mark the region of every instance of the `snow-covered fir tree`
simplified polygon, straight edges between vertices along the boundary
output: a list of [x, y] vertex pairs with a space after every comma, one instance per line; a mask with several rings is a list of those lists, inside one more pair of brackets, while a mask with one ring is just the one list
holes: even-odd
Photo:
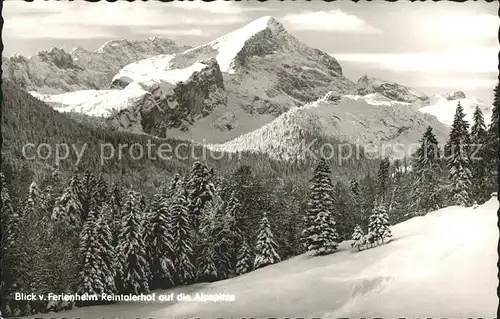
[[146, 254], [151, 273], [150, 282], [150, 287], [154, 289], [157, 288], [167, 288], [175, 283], [175, 268], [173, 263], [174, 253], [173, 247], [174, 239], [172, 231], [171, 219], [169, 213], [169, 208], [170, 200], [163, 194], [158, 192], [154, 197], [150, 213], [145, 227], [144, 240], [146, 247]]
[[[486, 145], [486, 151], [485, 151], [488, 164], [489, 178], [489, 185], [497, 185], [499, 167], [500, 147], [500, 128], [498, 124], [500, 117], [499, 111], [500, 99], [500, 87], [499, 89], [500, 82], [495, 86], [494, 95], [493, 108], [492, 110], [491, 121], [489, 125], [487, 133], [488, 137]], [[496, 186], [493, 190], [497, 190]]]
[[393, 237], [389, 226], [388, 217], [387, 211], [383, 205], [378, 205], [380, 206], [375, 207], [370, 218], [368, 229], [368, 233], [372, 234], [374, 238], [373, 238], [377, 243], [384, 242], [386, 238]]
[[228, 204], [224, 202], [220, 195], [220, 190], [214, 195], [213, 200], [207, 203], [204, 214], [206, 213], [209, 217], [211, 222], [210, 235], [210, 241], [215, 253], [214, 260], [217, 271], [217, 277], [219, 280], [229, 278], [233, 271], [232, 262], [232, 255], [234, 248], [234, 237], [230, 225], [232, 225], [232, 213], [230, 212], [232, 204], [231, 199]]
[[420, 141], [420, 147], [417, 149], [416, 156], [414, 163], [415, 181], [414, 201], [416, 209], [425, 213], [440, 208], [440, 200], [438, 194], [439, 178], [438, 180], [440, 153], [438, 142], [432, 130], [432, 127], [429, 126]]
[[197, 274], [196, 276], [199, 281], [204, 282], [210, 282], [215, 280], [218, 278], [218, 274], [216, 262], [216, 253], [215, 248], [216, 244], [214, 235], [216, 234], [217, 213], [217, 207], [212, 201], [206, 204], [201, 217], [199, 234], [201, 242], [198, 248], [197, 264], [196, 266]]
[[472, 190], [472, 197], [481, 203], [489, 199], [491, 191], [490, 183], [488, 173], [488, 160], [486, 144], [487, 144], [487, 132], [483, 114], [480, 108], [477, 105], [473, 117], [473, 121], [470, 138], [472, 143], [470, 151], [471, 156]]
[[195, 277], [195, 269], [193, 263], [193, 243], [191, 223], [187, 203], [187, 193], [183, 181], [180, 181], [177, 190], [172, 199], [169, 209], [169, 215], [171, 216], [172, 230], [174, 240], [173, 245], [173, 249], [175, 257], [174, 262], [178, 280], [180, 284], [190, 284]]
[[106, 242], [106, 234], [99, 226], [93, 209], [89, 214], [87, 219], [84, 224], [80, 238], [80, 248], [82, 264], [78, 289], [79, 294], [99, 295], [103, 293], [111, 294], [115, 292], [114, 285], [114, 271], [112, 262], [114, 262], [114, 254], [109, 244], [105, 247], [102, 246], [104, 240]]
[[212, 198], [215, 191], [215, 187], [213, 183], [213, 172], [206, 165], [199, 162], [195, 162], [186, 183], [188, 207], [192, 220], [194, 230], [199, 229], [200, 217], [204, 207]]
[[221, 273], [226, 275], [234, 274], [237, 261], [238, 247], [244, 238], [242, 227], [243, 222], [241, 218], [242, 213], [241, 209], [241, 205], [237, 198], [235, 193], [233, 192], [229, 200], [228, 204], [224, 207], [223, 203], [222, 203], [220, 212], [224, 214], [217, 215], [219, 223], [222, 227], [221, 231], [217, 234], [218, 239], [218, 243], [216, 247], [218, 254], [223, 255], [227, 258], [227, 263]]
[[324, 254], [333, 252], [337, 246], [337, 236], [335, 228], [334, 212], [333, 187], [330, 177], [331, 173], [330, 168], [324, 159], [321, 159], [316, 169], [313, 177], [310, 183], [310, 187], [308, 204], [304, 220], [304, 224], [305, 228], [302, 233], [302, 238], [303, 244], [307, 251], [312, 251], [318, 254]]
[[354, 247], [360, 250], [366, 245], [366, 241], [364, 233], [361, 227], [362, 226], [357, 225], [356, 226], [354, 229], [351, 239], [353, 242], [351, 243], [351, 247]]
[[247, 243], [246, 240], [243, 240], [239, 248], [237, 257], [236, 270], [236, 275], [241, 275], [251, 271], [251, 255], [250, 248]]
[[480, 142], [484, 141], [484, 139], [486, 132], [486, 125], [485, 125], [483, 113], [479, 106], [476, 106], [475, 110], [473, 114], [473, 124], [471, 127], [471, 132], [470, 137], [472, 142]]
[[255, 248], [255, 252], [254, 269], [258, 269], [278, 262], [281, 260], [279, 256], [276, 251], [277, 247], [273, 237], [270, 224], [267, 217], [267, 213], [264, 213], [261, 221], [257, 237], [257, 240]]
[[81, 229], [83, 222], [82, 215], [83, 217], [83, 210], [79, 195], [80, 189], [79, 181], [77, 176], [75, 174], [70, 180], [67, 186], [64, 190], [62, 194], [56, 201], [53, 211], [52, 216], [52, 220], [57, 220], [66, 223], [70, 227], [74, 228], [77, 230]]
[[117, 292], [117, 288], [115, 284], [115, 280], [117, 275], [117, 267], [119, 267], [116, 258], [117, 257], [116, 250], [113, 244], [113, 238], [109, 224], [109, 220], [112, 213], [111, 209], [107, 204], [102, 204], [96, 222], [96, 231], [97, 241], [100, 247], [99, 254], [103, 263], [101, 267], [101, 271], [104, 278], [104, 284], [105, 290], [108, 294]]
[[471, 193], [471, 181], [472, 177], [471, 168], [471, 164], [468, 152], [468, 148], [470, 144], [470, 138], [468, 129], [469, 125], [465, 118], [465, 114], [459, 101], [458, 104], [451, 130], [449, 139], [446, 146], [447, 156], [447, 165], [449, 172], [449, 177], [451, 184], [451, 197], [452, 203], [458, 205], [469, 206], [472, 204]]
[[177, 173], [172, 178], [168, 186], [166, 191], [166, 195], [168, 198], [172, 198], [176, 192], [179, 184], [179, 182], [181, 179], [181, 175]]
[[149, 272], [148, 265], [145, 256], [145, 246], [143, 240], [143, 226], [142, 221], [143, 213], [139, 210], [140, 204], [140, 197], [135, 191], [129, 191], [123, 209], [122, 229], [118, 237], [118, 243], [117, 252], [120, 265], [119, 274], [120, 290], [124, 293], [131, 293], [136, 294], [149, 292], [149, 284], [148, 286]]

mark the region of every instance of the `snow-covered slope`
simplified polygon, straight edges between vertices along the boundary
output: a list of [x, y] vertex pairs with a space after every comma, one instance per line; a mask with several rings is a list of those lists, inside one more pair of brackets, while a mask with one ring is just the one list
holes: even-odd
[[[475, 209], [456, 206], [445, 208], [391, 227], [393, 235], [391, 242], [371, 249], [359, 252], [349, 247], [349, 242], [342, 243], [336, 253], [322, 257], [298, 256], [283, 262], [228, 280], [207, 284], [199, 284], [156, 292], [156, 296], [174, 293], [175, 298], [183, 293], [194, 297], [196, 293], [211, 294], [234, 294], [235, 300], [231, 302], [174, 301], [142, 303], [126, 303], [77, 309], [55, 316], [60, 317], [98, 318], [110, 316], [124, 318], [149, 317], [158, 319], [188, 317], [215, 318], [245, 317], [264, 318], [304, 317], [339, 318], [379, 317], [384, 318], [495, 318], [498, 301], [496, 289], [498, 284], [497, 273], [497, 245], [499, 236], [496, 212], [499, 206], [496, 197]], [[38, 316], [42, 318], [53, 318], [54, 314]]]
[[[232, 152], [241, 151], [262, 152], [279, 159], [291, 159], [307, 155], [305, 147], [310, 143], [304, 143], [306, 136], [326, 137], [341, 141], [358, 144], [362, 147], [387, 145], [397, 152], [400, 144], [407, 146], [418, 141], [428, 125], [433, 126], [435, 133], [440, 141], [444, 141], [448, 134], [448, 128], [433, 117], [419, 113], [412, 104], [390, 100], [378, 93], [363, 96], [355, 95], [345, 95], [340, 97], [330, 93], [322, 98], [305, 106], [292, 109], [282, 115], [270, 123], [256, 130], [224, 143], [207, 145], [212, 149]], [[397, 155], [393, 152], [387, 151], [386, 155]]]
[[60, 112], [71, 112], [82, 113], [93, 116], [102, 116], [106, 117], [111, 115], [113, 111], [121, 110], [139, 104], [148, 93], [140, 86], [134, 83], [121, 90], [116, 89], [110, 90], [85, 90], [52, 95], [48, 94], [46, 95], [35, 92], [29, 92], [35, 97], [45, 102], [51, 106], [56, 110]]
[[427, 113], [435, 116], [442, 122], [448, 125], [452, 125], [457, 106], [459, 101], [462, 106], [466, 115], [466, 120], [472, 125], [473, 114], [477, 105], [483, 112], [486, 125], [491, 121], [491, 114], [492, 108], [483, 101], [476, 98], [466, 98], [450, 99], [450, 95], [433, 95], [430, 100], [430, 105], [420, 108], [419, 111], [423, 113]]

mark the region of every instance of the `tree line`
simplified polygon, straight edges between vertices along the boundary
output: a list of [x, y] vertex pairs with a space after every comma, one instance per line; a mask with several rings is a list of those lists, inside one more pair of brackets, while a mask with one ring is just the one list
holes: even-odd
[[[472, 127], [466, 122], [462, 106], [458, 104], [449, 139], [442, 155], [430, 126], [423, 135], [419, 148], [412, 158], [390, 162], [387, 158], [381, 160], [376, 174], [368, 173], [361, 179], [352, 178], [348, 183], [335, 179], [332, 163], [321, 158], [308, 185], [259, 174], [250, 165], [242, 165], [228, 177], [205, 163], [195, 162], [188, 172], [176, 175], [160, 184], [153, 193], [145, 192], [107, 176], [89, 171], [63, 179], [56, 171], [42, 187], [34, 180], [24, 195], [12, 195], [6, 178], [1, 174], [3, 274], [2, 315], [30, 315], [37, 312], [56, 311], [72, 308], [73, 302], [16, 301], [11, 298], [14, 292], [45, 294], [92, 294], [141, 293], [199, 282], [209, 282], [235, 277], [306, 252], [316, 255], [326, 255], [336, 251], [341, 241], [352, 239], [352, 246], [361, 249], [385, 242], [392, 234], [389, 226], [448, 205], [470, 206], [488, 200], [495, 186], [498, 148], [498, 89], [497, 85], [491, 124], [486, 128], [481, 110], [476, 108]], [[471, 144], [480, 144], [478, 159], [473, 158]]]

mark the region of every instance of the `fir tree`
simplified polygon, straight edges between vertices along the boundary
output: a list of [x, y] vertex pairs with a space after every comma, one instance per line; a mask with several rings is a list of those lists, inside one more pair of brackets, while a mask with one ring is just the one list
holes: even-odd
[[[500, 87], [499, 89], [500, 82], [495, 86], [494, 95], [494, 100], [493, 104], [491, 120], [490, 124], [488, 128], [488, 140], [486, 144], [486, 151], [485, 151], [487, 159], [489, 172], [491, 172], [489, 176], [491, 180], [488, 184], [494, 185], [498, 185], [498, 172], [500, 169], [499, 165], [500, 149], [500, 129], [498, 124], [500, 117], [498, 109], [500, 104]], [[493, 190], [497, 190], [496, 186]]]
[[79, 183], [77, 176], [73, 176], [70, 180], [67, 187], [64, 189], [63, 193], [56, 201], [52, 215], [52, 220], [56, 220], [61, 221], [65, 223], [70, 227], [74, 228], [78, 231], [83, 225], [83, 210], [79, 195], [80, 192]]
[[126, 201], [123, 208], [123, 212], [122, 229], [119, 235], [117, 251], [120, 264], [120, 276], [121, 290], [125, 293], [131, 293], [136, 294], [149, 292], [148, 280], [149, 276], [148, 266], [145, 257], [145, 247], [142, 236], [143, 230], [143, 226], [141, 221], [142, 213], [139, 209], [140, 203], [139, 195], [133, 191], [129, 191]]
[[216, 234], [217, 242], [216, 250], [217, 250], [219, 257], [224, 254], [225, 265], [224, 269], [221, 269], [221, 273], [226, 277], [235, 272], [237, 260], [238, 248], [244, 237], [242, 227], [243, 222], [241, 218], [242, 213], [241, 210], [241, 205], [234, 193], [232, 193], [228, 203], [225, 208], [221, 198], [217, 197], [221, 201], [220, 208], [220, 214], [216, 217], [221, 227], [220, 231]]
[[473, 198], [481, 203], [488, 199], [490, 195], [490, 191], [488, 173], [488, 160], [485, 146], [487, 142], [486, 125], [485, 127], [484, 118], [481, 110], [477, 105], [473, 117], [473, 124], [471, 128], [471, 137], [470, 135], [472, 146], [471, 152], [472, 194]]
[[192, 261], [193, 256], [192, 235], [191, 223], [187, 206], [187, 194], [185, 188], [184, 183], [180, 182], [172, 200], [169, 210], [172, 221], [172, 230], [174, 239], [173, 246], [175, 257], [174, 263], [179, 283], [184, 284], [190, 283], [195, 278], [195, 270]]
[[151, 270], [150, 285], [153, 288], [167, 288], [175, 283], [175, 268], [173, 263], [174, 253], [173, 247], [174, 239], [172, 231], [171, 219], [169, 213], [169, 207], [170, 201], [164, 194], [155, 194], [150, 214], [149, 214], [144, 236], [144, 241], [146, 245], [146, 250], [147, 260]]
[[389, 226], [387, 211], [383, 205], [374, 208], [372, 215], [370, 217], [370, 222], [368, 228], [368, 232], [373, 235], [374, 239], [377, 243], [380, 241], [383, 243], [385, 239], [392, 236]]
[[471, 165], [467, 149], [470, 144], [470, 141], [468, 129], [469, 125], [465, 119], [465, 115], [462, 107], [459, 102], [457, 107], [448, 142], [445, 149], [448, 151], [447, 165], [449, 172], [449, 178], [451, 182], [451, 199], [454, 204], [459, 205], [469, 206], [472, 204], [471, 195]]
[[280, 261], [280, 258], [276, 251], [277, 247], [276, 243], [274, 241], [273, 236], [269, 222], [266, 215], [268, 214], [264, 213], [260, 224], [255, 251], [254, 269], [260, 268], [276, 263]]
[[416, 178], [415, 191], [414, 193], [416, 209], [425, 213], [440, 208], [440, 200], [438, 194], [438, 174], [440, 157], [440, 153], [437, 139], [432, 131], [432, 127], [429, 126], [423, 136], [420, 142], [421, 143], [416, 153], [416, 157], [414, 165], [414, 170]]
[[361, 227], [362, 226], [357, 225], [356, 226], [352, 235], [351, 239], [353, 242], [351, 243], [351, 247], [355, 247], [359, 250], [358, 251], [362, 249], [362, 247], [366, 245], [366, 241], [364, 233]]
[[206, 206], [201, 218], [200, 231], [201, 243], [197, 260], [197, 279], [202, 282], [210, 282], [215, 280], [218, 278], [218, 274], [216, 262], [216, 255], [214, 237], [215, 233], [214, 228], [216, 221], [216, 215], [217, 213], [213, 207], [213, 205], [210, 201]]
[[101, 248], [98, 239], [96, 218], [95, 213], [91, 211], [82, 229], [80, 243], [80, 248], [82, 263], [82, 268], [80, 272], [80, 282], [78, 290], [79, 294], [99, 295], [103, 293], [109, 293], [106, 289], [106, 279], [103, 274], [102, 267], [105, 263], [101, 258]]
[[245, 274], [251, 270], [251, 260], [250, 249], [246, 241], [247, 240], [243, 240], [241, 245], [238, 251], [238, 255], [236, 267], [236, 274], [239, 275]]
[[100, 247], [99, 252], [102, 262], [101, 271], [104, 281], [104, 285], [105, 291], [109, 294], [117, 292], [115, 281], [117, 274], [116, 268], [119, 266], [116, 261], [116, 250], [113, 244], [113, 238], [109, 224], [109, 218], [112, 213], [110, 208], [107, 204], [103, 204], [98, 215], [96, 222], [96, 231], [97, 241]]
[[473, 124], [471, 128], [471, 133], [470, 137], [472, 142], [483, 142], [486, 134], [486, 128], [482, 111], [479, 107], [480, 106], [476, 106], [473, 116]]
[[214, 192], [213, 175], [207, 166], [199, 162], [195, 162], [186, 184], [188, 207], [192, 220], [194, 229], [197, 230], [199, 227], [201, 213], [206, 203], [212, 199]]
[[317, 254], [324, 254], [332, 252], [337, 248], [337, 235], [335, 230], [334, 211], [333, 188], [330, 178], [331, 171], [325, 160], [321, 159], [316, 169], [313, 177], [310, 183], [310, 189], [308, 205], [304, 219], [304, 224], [305, 228], [302, 233], [303, 244], [306, 250], [315, 252]]
[[109, 210], [105, 205], [97, 218], [95, 212], [91, 211], [86, 221], [82, 230], [80, 242], [80, 249], [83, 263], [80, 277], [79, 294], [100, 294], [104, 293], [108, 294], [112, 294], [116, 292], [115, 282], [116, 270], [115, 258], [116, 258], [114, 247], [110, 244], [112, 240], [111, 233], [103, 215], [107, 214]]
[[175, 194], [177, 190], [177, 188], [181, 179], [181, 178], [180, 174], [175, 174], [170, 182], [170, 183], [167, 189], [166, 194], [168, 198], [172, 198]]

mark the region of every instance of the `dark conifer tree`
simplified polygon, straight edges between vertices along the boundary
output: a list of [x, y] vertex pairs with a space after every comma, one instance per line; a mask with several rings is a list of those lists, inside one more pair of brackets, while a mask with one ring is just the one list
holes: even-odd
[[188, 207], [192, 219], [194, 231], [195, 230], [199, 229], [200, 217], [204, 207], [212, 198], [215, 192], [213, 180], [213, 176], [210, 170], [206, 165], [199, 162], [195, 162], [186, 183]]
[[148, 278], [149, 278], [149, 271], [147, 262], [145, 258], [145, 247], [143, 239], [143, 225], [141, 219], [143, 215], [139, 208], [140, 206], [140, 196], [135, 192], [129, 190], [123, 210], [122, 228], [118, 238], [118, 244], [117, 251], [120, 268], [119, 274], [120, 290], [124, 293], [130, 293], [137, 294], [149, 292]]
[[241, 275], [246, 273], [250, 271], [251, 269], [252, 264], [251, 263], [251, 259], [250, 248], [247, 243], [246, 240], [243, 240], [241, 246], [239, 247], [236, 268], [236, 275]]
[[327, 254], [333, 252], [337, 247], [337, 235], [335, 227], [334, 212], [333, 186], [330, 177], [331, 173], [330, 168], [324, 159], [321, 159], [316, 169], [313, 177], [310, 183], [310, 188], [308, 205], [304, 219], [304, 229], [302, 233], [303, 244], [307, 251], [311, 251], [317, 254]]
[[56, 201], [52, 215], [52, 219], [66, 223], [69, 227], [73, 228], [77, 231], [82, 227], [84, 220], [82, 219], [83, 213], [83, 208], [81, 203], [79, 194], [80, 192], [80, 188], [78, 179], [75, 174], [70, 180], [67, 187], [64, 190], [62, 194]]
[[447, 158], [447, 165], [449, 172], [449, 177], [451, 184], [451, 199], [453, 204], [458, 205], [470, 206], [472, 204], [471, 193], [471, 181], [472, 177], [471, 170], [471, 164], [468, 152], [468, 148], [470, 144], [470, 138], [468, 130], [469, 125], [465, 119], [465, 115], [462, 107], [459, 101], [452, 126], [449, 139], [446, 146]]
[[495, 185], [492, 189], [497, 192], [498, 188], [498, 172], [500, 169], [499, 165], [500, 151], [500, 128], [498, 124], [500, 117], [499, 113], [500, 97], [500, 92], [499, 83], [496, 84], [494, 91], [494, 97], [491, 120], [490, 124], [488, 128], [488, 140], [486, 146], [486, 156], [488, 160], [488, 167], [490, 180], [489, 185]]
[[471, 146], [470, 153], [472, 180], [472, 187], [471, 194], [474, 200], [480, 203], [482, 203], [490, 198], [491, 188], [489, 185], [490, 179], [488, 175], [488, 161], [486, 144], [487, 142], [487, 133], [485, 124], [483, 114], [480, 108], [477, 105], [473, 117], [473, 124], [471, 128], [471, 134], [470, 136], [472, 145]]
[[146, 247], [146, 254], [151, 273], [150, 282], [151, 289], [162, 288], [166, 288], [175, 284], [175, 269], [173, 261], [174, 255], [173, 245], [174, 241], [172, 225], [169, 213], [169, 207], [170, 201], [163, 193], [155, 194], [151, 209], [145, 229], [144, 240]]
[[181, 180], [173, 197], [169, 208], [172, 224], [172, 231], [174, 240], [173, 245], [173, 249], [175, 256], [174, 263], [177, 275], [177, 278], [180, 284], [188, 284], [192, 282], [195, 277], [195, 269], [193, 263], [193, 233], [188, 209], [187, 196], [187, 192], [184, 184]]
[[390, 179], [389, 173], [390, 163], [388, 158], [387, 157], [381, 160], [378, 172], [377, 179], [377, 194], [378, 198], [377, 200], [381, 203], [385, 203], [387, 199], [387, 195], [389, 187], [389, 177]]
[[432, 131], [432, 127], [429, 126], [420, 141], [420, 146], [417, 151], [414, 163], [414, 170], [416, 178], [414, 196], [415, 200], [414, 201], [416, 209], [425, 213], [439, 208], [441, 204], [438, 191], [440, 160], [440, 152], [437, 139]]
[[114, 284], [114, 262], [115, 260], [114, 251], [109, 242], [109, 234], [106, 230], [106, 225], [97, 220], [94, 211], [90, 211], [87, 219], [84, 224], [80, 238], [80, 248], [82, 264], [82, 268], [80, 272], [80, 280], [78, 290], [78, 294], [101, 295], [102, 293], [111, 294], [116, 292]]

